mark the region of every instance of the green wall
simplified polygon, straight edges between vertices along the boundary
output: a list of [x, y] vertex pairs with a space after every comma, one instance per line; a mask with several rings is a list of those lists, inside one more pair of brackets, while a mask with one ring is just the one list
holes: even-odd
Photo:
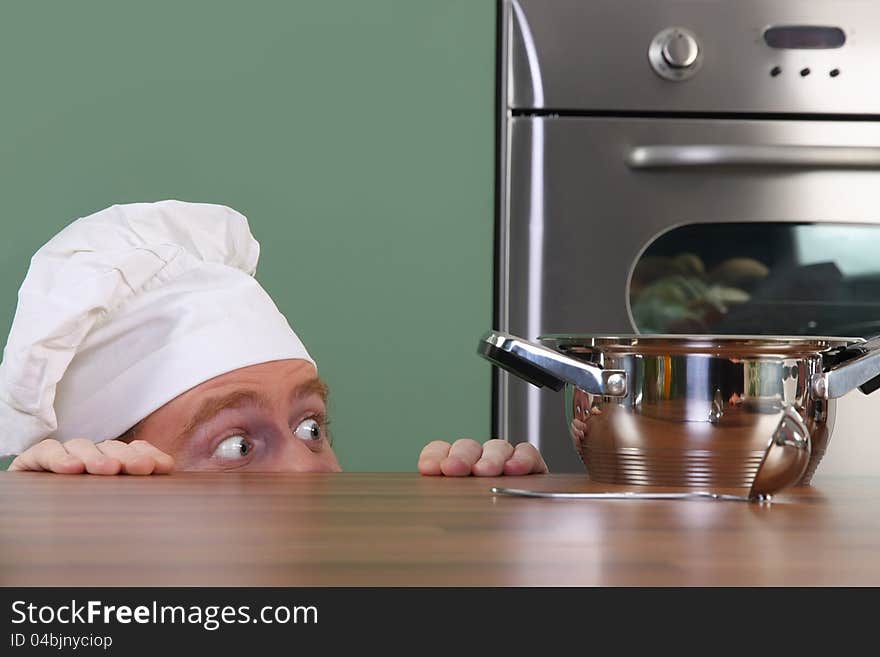
[[422, 0], [148, 1], [4, 2], [0, 8], [0, 227], [0, 336], [7, 334], [30, 255], [67, 222], [113, 204], [169, 198], [227, 204], [246, 214], [263, 248], [257, 275], [308, 346], [331, 388], [331, 428], [344, 469], [412, 471], [425, 441], [461, 436], [490, 437], [490, 368], [474, 354], [477, 337], [491, 325], [493, 198], [495, 0]]

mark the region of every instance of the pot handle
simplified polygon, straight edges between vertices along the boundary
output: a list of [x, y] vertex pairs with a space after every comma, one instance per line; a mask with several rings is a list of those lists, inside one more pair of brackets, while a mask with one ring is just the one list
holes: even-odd
[[786, 407], [780, 420], [770, 439], [763, 458], [753, 481], [749, 495], [750, 500], [768, 500], [771, 495], [800, 482], [809, 464], [811, 453], [811, 442], [810, 433], [801, 416], [793, 407]]
[[880, 335], [869, 340], [852, 345], [836, 356], [837, 364], [812, 377], [811, 384], [813, 395], [823, 399], [839, 398], [858, 387], [865, 394], [869, 394], [880, 388]]
[[478, 354], [502, 368], [539, 387], [547, 386], [558, 392], [566, 383], [576, 386], [588, 393], [616, 397], [626, 396], [626, 376], [624, 370], [607, 370], [595, 365], [572, 358], [556, 351], [503, 332], [489, 331], [480, 340], [477, 350]]

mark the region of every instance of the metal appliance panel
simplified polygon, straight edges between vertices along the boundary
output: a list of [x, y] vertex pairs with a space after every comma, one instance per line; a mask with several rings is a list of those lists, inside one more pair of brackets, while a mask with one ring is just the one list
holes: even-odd
[[[873, 0], [672, 0], [665, 2], [638, 0], [506, 0], [504, 9], [507, 104], [510, 109], [588, 110], [601, 111], [880, 114], [880, 3]], [[695, 35], [700, 51], [700, 69], [690, 78], [673, 82], [656, 74], [649, 63], [648, 47], [657, 34], [670, 27], [683, 27]], [[781, 25], [827, 26], [841, 28], [847, 37], [841, 48], [782, 49], [770, 47], [763, 38], [766, 28]]]
[[[660, 234], [682, 224], [726, 222], [823, 222], [880, 223], [880, 208], [876, 201], [880, 187], [880, 169], [868, 165], [854, 169], [752, 165], [638, 169], [627, 163], [634, 149], [647, 145], [682, 146], [717, 144], [748, 148], [770, 146], [880, 148], [880, 124], [870, 122], [707, 119], [568, 117], [512, 117], [508, 126], [509, 180], [504, 190], [508, 208], [502, 209], [501, 236], [503, 263], [499, 278], [499, 329], [534, 340], [539, 334], [572, 332], [601, 334], [634, 333], [626, 302], [628, 279], [641, 251]], [[529, 440], [538, 444], [553, 471], [582, 471], [565, 426], [562, 396], [500, 374], [498, 418], [500, 432], [514, 442]]]

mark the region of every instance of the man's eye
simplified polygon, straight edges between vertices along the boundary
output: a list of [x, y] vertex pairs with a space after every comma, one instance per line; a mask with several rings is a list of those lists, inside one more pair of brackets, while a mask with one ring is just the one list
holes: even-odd
[[297, 437], [306, 441], [315, 441], [320, 440], [322, 432], [320, 423], [314, 419], [309, 419], [300, 423], [296, 428], [294, 432]]
[[235, 460], [243, 458], [250, 454], [253, 448], [252, 442], [244, 436], [236, 435], [225, 439], [217, 446], [213, 454], [213, 457], [221, 459]]

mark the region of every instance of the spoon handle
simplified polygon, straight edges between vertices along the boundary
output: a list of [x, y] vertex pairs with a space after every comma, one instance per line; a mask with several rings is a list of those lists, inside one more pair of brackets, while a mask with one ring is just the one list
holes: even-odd
[[745, 496], [721, 494], [702, 491], [679, 493], [622, 492], [598, 492], [594, 493], [552, 492], [533, 491], [529, 490], [500, 487], [492, 487], [491, 492], [496, 495], [504, 495], [540, 498], [563, 499], [625, 500], [641, 499], [650, 500], [695, 500], [693, 499], [724, 501], [759, 501]]

